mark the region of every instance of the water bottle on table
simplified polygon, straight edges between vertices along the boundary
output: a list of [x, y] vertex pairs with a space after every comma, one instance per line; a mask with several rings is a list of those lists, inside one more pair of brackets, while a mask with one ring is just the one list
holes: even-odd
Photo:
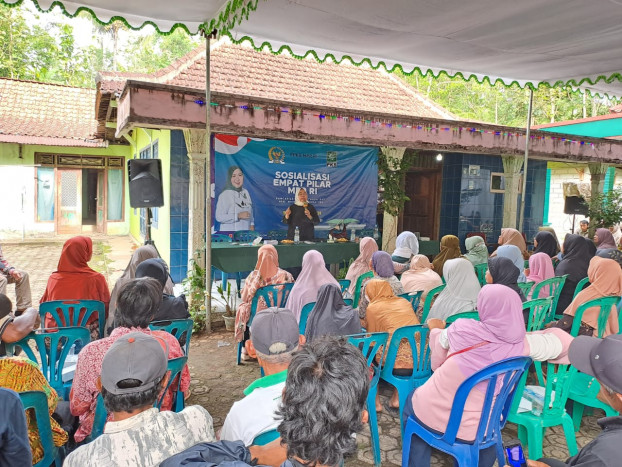
[[299, 227], [297, 225], [295, 228], [294, 239], [294, 243], [299, 243], [300, 239]]

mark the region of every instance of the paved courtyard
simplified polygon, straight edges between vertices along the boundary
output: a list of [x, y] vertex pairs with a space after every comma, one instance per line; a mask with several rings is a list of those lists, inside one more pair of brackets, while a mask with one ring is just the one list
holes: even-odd
[[[235, 365], [235, 343], [232, 334], [216, 324], [213, 334], [193, 336], [190, 355], [191, 393], [188, 404], [201, 404], [212, 414], [216, 430], [220, 429], [227, 413], [233, 402], [241, 398], [243, 389], [260, 375], [257, 363], [247, 363], [239, 366]], [[36, 240], [16, 243], [2, 242], [3, 252], [11, 264], [30, 273], [34, 304], [36, 305], [45, 288], [48, 276], [56, 269], [64, 238], [56, 238], [49, 241]], [[115, 281], [122, 273], [135, 246], [128, 237], [94, 237], [94, 256], [90, 266], [107, 276], [111, 290]], [[383, 412], [379, 417], [379, 427], [383, 466], [401, 466], [401, 447], [399, 423], [397, 419]], [[568, 455], [564, 436], [560, 427], [548, 430], [544, 443], [544, 455], [564, 460]], [[347, 462], [345, 466], [361, 466], [373, 464], [368, 427], [357, 435], [359, 447], [357, 456]], [[597, 410], [594, 415], [585, 417], [577, 439], [580, 448], [601, 432], [595, 421], [604, 414]], [[454, 464], [449, 457], [441, 454], [434, 454], [433, 466], [450, 466]], [[506, 439], [517, 438], [515, 425], [508, 424], [503, 435]], [[391, 386], [381, 384], [380, 392], [385, 401], [390, 396]], [[9, 285], [9, 296], [14, 300], [13, 287]]]

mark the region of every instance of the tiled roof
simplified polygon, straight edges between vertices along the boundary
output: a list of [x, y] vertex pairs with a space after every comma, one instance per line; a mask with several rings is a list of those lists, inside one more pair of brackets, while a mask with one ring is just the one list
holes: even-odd
[[[235, 45], [226, 40], [222, 40], [213, 46], [211, 56], [211, 87], [212, 91], [294, 103], [343, 109], [433, 118], [455, 119], [451, 113], [422, 96], [398, 77], [385, 72], [348, 64], [320, 63], [311, 58], [300, 60], [284, 54], [275, 55], [267, 51], [258, 52], [246, 45]], [[199, 89], [205, 88], [205, 47], [199, 47], [167, 67], [152, 74], [100, 72], [99, 90], [103, 94], [121, 92], [127, 79], [160, 83]]]
[[94, 136], [97, 128], [94, 111], [96, 90], [59, 85], [0, 78], [0, 142], [65, 146], [102, 147], [107, 144]]

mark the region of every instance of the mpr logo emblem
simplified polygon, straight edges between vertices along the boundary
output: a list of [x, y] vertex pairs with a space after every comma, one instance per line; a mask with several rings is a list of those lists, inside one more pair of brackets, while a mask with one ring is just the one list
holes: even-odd
[[282, 164], [284, 164], [285, 154], [285, 153], [281, 148], [277, 147], [271, 147], [268, 153], [269, 161], [269, 163]]

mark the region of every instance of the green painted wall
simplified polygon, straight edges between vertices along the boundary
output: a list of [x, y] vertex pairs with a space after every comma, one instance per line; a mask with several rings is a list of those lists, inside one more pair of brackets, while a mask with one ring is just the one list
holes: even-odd
[[613, 119], [599, 120], [590, 122], [576, 123], [538, 129], [540, 131], [546, 131], [581, 136], [602, 138], [622, 135], [622, 118], [611, 118]]
[[[167, 200], [170, 200], [170, 131], [166, 130], [150, 130], [136, 129], [134, 133], [136, 140], [137, 152], [136, 157], [153, 142], [158, 141], [158, 153], [162, 163], [163, 190], [165, 205], [159, 208], [158, 228], [152, 227], [152, 237], [161, 256], [170, 265], [170, 206]], [[130, 233], [136, 240], [142, 243], [144, 240], [140, 232], [140, 209], [130, 209]]]
[[122, 156], [127, 158], [131, 158], [132, 150], [130, 146], [112, 145], [106, 148], [91, 148], [75, 147], [53, 146], [29, 145], [22, 145], [21, 159], [19, 156], [19, 144], [9, 143], [0, 143], [0, 165], [34, 165], [34, 153], [43, 152], [58, 154], [83, 155], [114, 156]]

